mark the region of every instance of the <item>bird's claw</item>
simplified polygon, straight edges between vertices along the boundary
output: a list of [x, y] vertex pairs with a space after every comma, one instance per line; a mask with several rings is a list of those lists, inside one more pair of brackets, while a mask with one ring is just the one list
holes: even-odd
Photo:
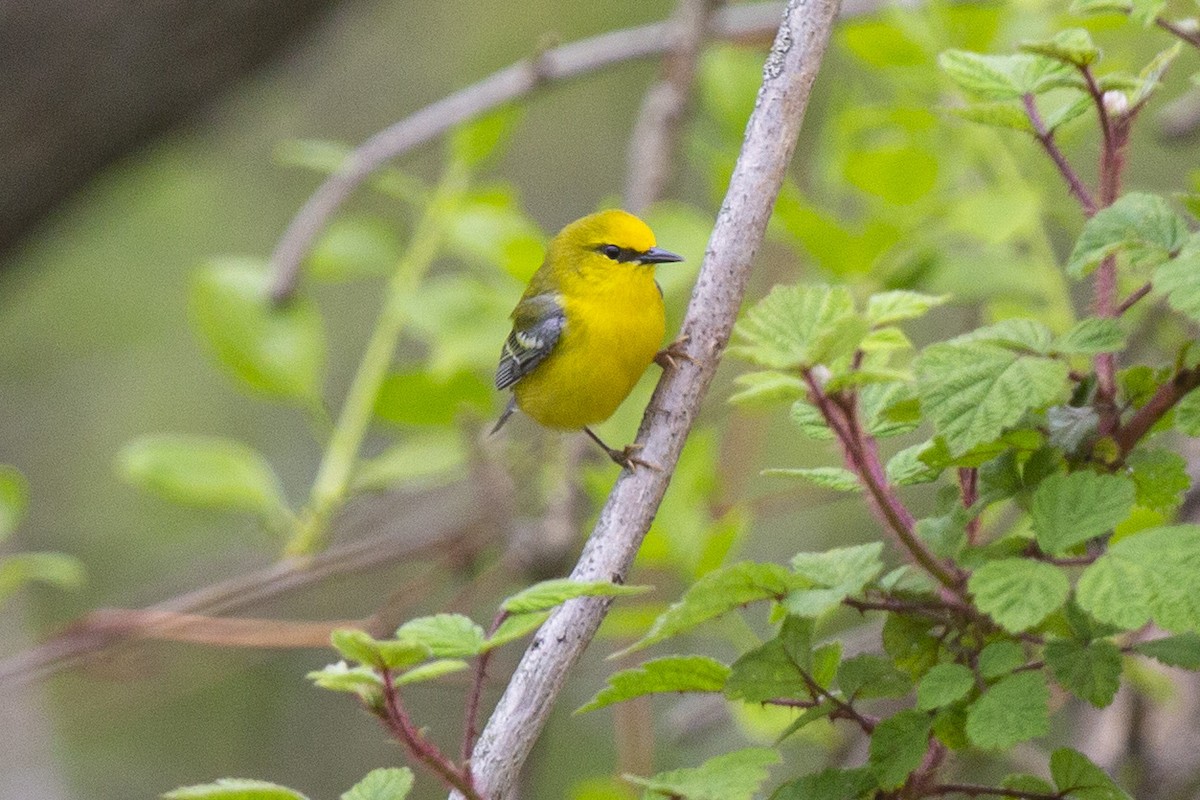
[[662, 472], [662, 467], [646, 460], [635, 457], [634, 454], [643, 448], [643, 444], [635, 442], [622, 449], [606, 448], [609, 456], [615, 463], [631, 472], [636, 472], [637, 467], [643, 467], [658, 472]]
[[661, 368], [674, 370], [678, 368], [677, 359], [689, 362], [695, 363], [695, 359], [690, 356], [683, 348], [690, 340], [690, 336], [683, 334], [673, 342], [655, 355], [654, 360]]

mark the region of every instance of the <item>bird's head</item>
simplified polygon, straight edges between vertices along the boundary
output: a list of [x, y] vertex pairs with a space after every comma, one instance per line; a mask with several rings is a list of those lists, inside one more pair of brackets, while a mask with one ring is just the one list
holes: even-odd
[[586, 216], [566, 226], [551, 242], [549, 255], [556, 263], [573, 264], [580, 273], [610, 273], [614, 270], [639, 269], [649, 273], [656, 264], [683, 261], [682, 256], [657, 247], [655, 237], [650, 228], [639, 218], [622, 210], [610, 209]]

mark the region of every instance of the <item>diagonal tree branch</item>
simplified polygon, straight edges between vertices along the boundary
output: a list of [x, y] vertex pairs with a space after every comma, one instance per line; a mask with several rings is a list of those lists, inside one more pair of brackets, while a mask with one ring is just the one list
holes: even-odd
[[[623, 581], [666, 490], [672, 472], [731, 333], [754, 259], [795, 146], [802, 118], [838, 9], [838, 0], [790, 0], [764, 69], [764, 79], [725, 198], [714, 228], [683, 327], [692, 359], [665, 373], [647, 409], [639, 434], [643, 456], [663, 469], [621, 473], [572, 575], [573, 579]], [[608, 608], [608, 602], [591, 598], [569, 602], [549, 619], [526, 652], [479, 741], [471, 767], [481, 794], [491, 800], [512, 800], [518, 775], [547, 719], [569, 671], [593, 637]]]

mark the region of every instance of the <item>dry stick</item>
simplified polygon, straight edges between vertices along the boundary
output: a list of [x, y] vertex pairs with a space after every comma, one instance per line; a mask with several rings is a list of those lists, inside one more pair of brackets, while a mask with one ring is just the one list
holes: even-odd
[[[726, 197], [717, 219], [683, 326], [692, 359], [663, 374], [638, 431], [644, 457], [664, 468], [621, 473], [571, 577], [583, 581], [604, 580], [623, 581], [662, 499], [684, 443], [729, 337], [745, 290], [751, 264], [764, 235], [771, 211], [793, 152], [809, 94], [827, 44], [838, 7], [837, 0], [791, 0], [764, 69], [764, 78]], [[566, 603], [545, 623], [521, 661], [477, 745], [473, 761], [477, 788], [490, 800], [512, 800], [519, 772], [543, 727], [569, 671], [593, 637], [610, 603], [606, 599], [584, 598]]]

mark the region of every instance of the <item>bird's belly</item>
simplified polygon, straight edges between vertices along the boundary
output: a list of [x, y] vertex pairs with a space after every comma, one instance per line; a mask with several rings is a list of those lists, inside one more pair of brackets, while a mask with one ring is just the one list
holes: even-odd
[[523, 412], [541, 424], [551, 428], [576, 429], [600, 422], [610, 417], [636, 384], [661, 346], [665, 328], [661, 301], [655, 289], [654, 301], [639, 308], [635, 314], [618, 314], [608, 310], [576, 316], [588, 320], [587, 324], [577, 323], [570, 318], [555, 352], [531, 373], [520, 380], [514, 388], [517, 403]]

